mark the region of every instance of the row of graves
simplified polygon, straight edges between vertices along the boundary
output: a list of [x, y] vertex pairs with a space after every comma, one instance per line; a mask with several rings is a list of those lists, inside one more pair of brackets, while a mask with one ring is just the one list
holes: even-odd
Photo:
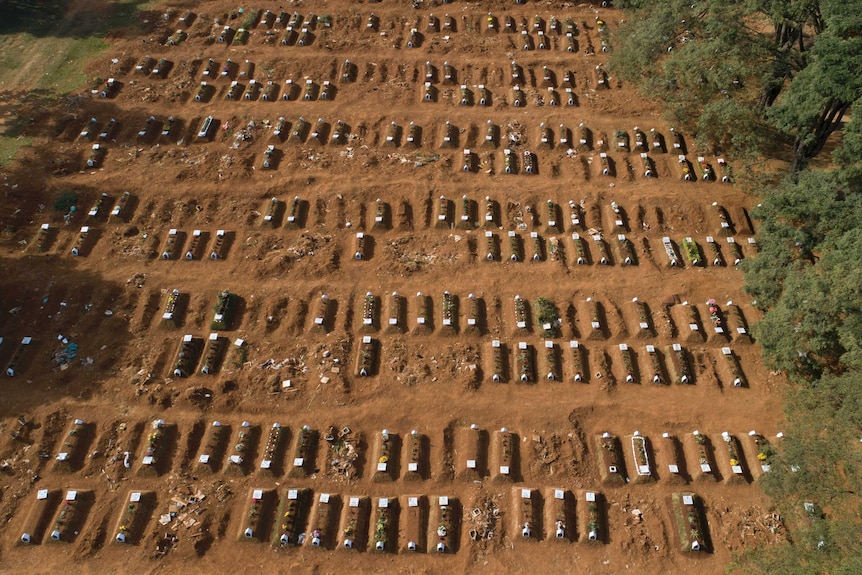
[[417, 49], [430, 44], [455, 42], [461, 37], [502, 35], [500, 40], [510, 47], [525, 51], [540, 50], [553, 50], [594, 55], [597, 51], [606, 52], [610, 49], [609, 29], [605, 21], [598, 16], [592, 24], [556, 14], [529, 14], [522, 12], [502, 13], [452, 13], [418, 15], [408, 20], [384, 10], [372, 12], [366, 16], [334, 17], [330, 14], [302, 13], [295, 11], [260, 9], [239, 9], [217, 18], [191, 12], [178, 16], [172, 9], [163, 16], [165, 23], [176, 24], [175, 32], [168, 29], [156, 41], [169, 48], [193, 39], [201, 39], [206, 46], [214, 44], [235, 47], [253, 44], [292, 47], [330, 47], [331, 43], [351, 39], [362, 42], [362, 36], [378, 36], [382, 43], [396, 48]]
[[[445, 290], [435, 305], [434, 298], [421, 291], [410, 298], [396, 291], [382, 296], [369, 291], [356, 303], [360, 314], [358, 332], [365, 334], [376, 333], [426, 335], [435, 332], [439, 335], [452, 336], [459, 334], [477, 336], [489, 335], [488, 314], [489, 303], [501, 313], [503, 330], [508, 331], [512, 337], [538, 335], [546, 339], [560, 339], [563, 334], [564, 319], [555, 301], [540, 296], [532, 302], [519, 295], [505, 301], [496, 296], [490, 303], [484, 296], [469, 293], [466, 298]], [[664, 302], [657, 308], [636, 297], [622, 305], [589, 297], [579, 301], [565, 302], [564, 312], [569, 329], [589, 342], [629, 337], [635, 340], [651, 340], [661, 335], [679, 339], [685, 343], [723, 345], [731, 343], [745, 345], [752, 343], [745, 314], [732, 300], [721, 306], [712, 298], [701, 304]], [[314, 305], [308, 306], [314, 313], [310, 329], [328, 332], [334, 328], [336, 300], [323, 293]], [[608, 319], [610, 308], [618, 320], [613, 330]]]
[[[103, 231], [98, 226], [103, 223], [120, 224], [130, 220], [138, 203], [138, 198], [127, 191], [116, 197], [104, 192], [97, 198], [84, 217], [85, 225], [80, 228], [70, 241], [60, 241], [62, 236], [69, 236], [64, 228], [45, 224], [41, 225], [31, 245], [36, 252], [50, 252], [56, 243], [64, 245], [71, 256], [88, 256]], [[173, 228], [168, 231], [160, 250], [152, 255], [165, 260], [180, 259], [188, 261], [199, 260], [220, 260], [226, 257], [233, 239], [233, 233], [221, 229], [214, 232], [196, 229], [189, 233]]]
[[[616, 235], [619, 243], [626, 243], [618, 236], [649, 231], [650, 227], [645, 221], [639, 226], [634, 226], [629, 211], [615, 201], [605, 204], [569, 201], [565, 206], [551, 199], [533, 204], [517, 205], [517, 212], [505, 214], [500, 202], [487, 195], [480, 201], [465, 194], [458, 199], [443, 195], [436, 198], [432, 207], [431, 227], [441, 230], [461, 229], [465, 230], [486, 229], [486, 237], [496, 237], [505, 226], [514, 227], [513, 234], [528, 230], [528, 223], [546, 235], [561, 235], [570, 232], [575, 254], [586, 250], [587, 246], [582, 244], [582, 240], [603, 241], [603, 228]], [[734, 264], [744, 255], [734, 236], [739, 235], [746, 237], [745, 243], [756, 255], [758, 248], [747, 211], [741, 207], [726, 209], [715, 201], [706, 215], [714, 232], [705, 238], [706, 252], [712, 257], [712, 265], [722, 265], [725, 260], [721, 255], [724, 243]], [[305, 229], [308, 224], [310, 199], [295, 195], [289, 203], [274, 195], [262, 206], [260, 223], [268, 228]], [[416, 211], [409, 201], [403, 200], [395, 206], [378, 197], [367, 210], [374, 215], [370, 227], [372, 232], [385, 232], [394, 228], [411, 230], [416, 222], [410, 216]], [[707, 261], [702, 249], [691, 236], [678, 242], [663, 236], [662, 242], [668, 257], [668, 265], [678, 267], [683, 265], [682, 255], [686, 256], [688, 263], [697, 266], [706, 265]], [[365, 228], [367, 222], [359, 221], [359, 228]], [[581, 264], [589, 263], [585, 257]], [[538, 237], [538, 231], [531, 238]]]
[[[496, 107], [507, 105], [520, 108], [529, 106], [576, 107], [580, 105], [580, 98], [576, 90], [587, 88], [591, 85], [602, 87], [609, 87], [606, 70], [599, 64], [591, 70], [591, 79], [581, 79], [579, 86], [575, 71], [565, 70], [559, 75], [546, 65], [541, 66], [541, 80], [534, 83], [526, 81], [525, 68], [513, 60], [510, 66], [511, 74], [510, 89], [492, 90], [490, 85], [483, 83], [458, 83], [459, 70], [447, 61], [442, 64], [442, 72], [430, 61], [426, 61], [424, 68], [425, 78], [420, 91], [420, 101], [424, 103], [444, 102], [464, 107]], [[536, 76], [538, 65], [527, 67], [527, 73], [531, 79]], [[659, 133], [658, 138], [662, 145], [662, 150], [655, 150], [664, 152], [664, 140]]]
[[[490, 342], [490, 354], [485, 367], [487, 381], [497, 383], [519, 382], [529, 384], [541, 381], [558, 382], [568, 381], [579, 383], [599, 382], [604, 378], [632, 384], [652, 384], [666, 386], [670, 384], [691, 385], [698, 383], [699, 375], [691, 360], [694, 351], [699, 354], [705, 351], [678, 343], [662, 347], [649, 344], [636, 348], [625, 343], [610, 347], [586, 345], [577, 340], [571, 340], [566, 344], [559, 344], [549, 339], [535, 345], [527, 341], [518, 341], [511, 344], [495, 339]], [[728, 345], [713, 353], [720, 384], [729, 387], [749, 387], [749, 382], [738, 357]]]
[[[744, 435], [734, 435], [728, 432], [709, 435], [696, 430], [685, 434], [664, 433], [653, 441], [636, 430], [630, 435], [622, 437], [606, 432], [596, 436], [595, 441], [600, 474], [604, 485], [647, 484], [657, 481], [665, 481], [672, 484], [680, 484], [708, 482], [712, 483], [721, 482], [728, 485], [747, 485], [770, 471], [775, 452], [773, 445], [766, 437], [753, 430]], [[779, 433], [775, 439], [780, 440], [784, 435]]]
[[[586, 74], [567, 69], [558, 74], [546, 65], [533, 64], [521, 65], [513, 60], [510, 65], [510, 82], [511, 94], [493, 93], [490, 85], [469, 82], [466, 78], [473, 76], [470, 64], [458, 67], [447, 60], [440, 66], [428, 61], [415, 67], [412, 77], [403, 76], [404, 81], [413, 80], [421, 85], [421, 101], [426, 102], [444, 101], [462, 106], [491, 106], [504, 101], [515, 107], [525, 107], [529, 96], [533, 105], [566, 106], [579, 106], [579, 97], [575, 91], [591, 86], [608, 87], [607, 74], [600, 64], [590, 70], [589, 77], [578, 80], [577, 76]], [[269, 101], [333, 101], [338, 91], [333, 81], [338, 78], [343, 85], [358, 81], [360, 65], [349, 58], [343, 60], [337, 74], [333, 73], [330, 80], [318, 81], [308, 78], [274, 79], [270, 73], [263, 79], [256, 79], [257, 64], [250, 59], [238, 60], [216, 56], [208, 58], [202, 65], [198, 102], [208, 102], [218, 93], [221, 98]], [[145, 55], [135, 69], [138, 75], [163, 77], [173, 64], [163, 57], [157, 65], [151, 56]], [[124, 83], [112, 77], [101, 88], [93, 90], [102, 98], [113, 98], [119, 93]], [[363, 80], [373, 80], [373, 74], [366, 68]]]
[[[351, 483], [363, 476], [380, 485], [400, 481], [411, 483], [429, 480], [433, 475], [430, 437], [415, 429], [403, 435], [386, 428], [367, 435], [346, 425], [331, 424], [322, 431], [307, 425], [290, 427], [277, 422], [266, 427], [244, 420], [239, 426], [216, 420], [208, 422], [197, 421], [188, 432], [187, 452], [181, 464], [198, 476], [255, 476], [263, 479], [318, 479], [336, 483]], [[607, 432], [595, 436], [598, 469], [604, 485], [611, 488], [625, 485], [663, 481], [673, 484], [720, 482], [730, 485], [747, 485], [770, 471], [776, 451], [771, 441], [755, 430], [742, 434], [721, 433], [709, 434], [696, 430], [690, 433], [665, 433], [652, 439], [636, 431], [624, 438]], [[518, 483], [524, 480], [521, 470], [530, 466], [522, 461], [520, 434], [505, 427], [490, 431], [475, 424], [454, 429], [446, 442], [456, 479], [466, 481], [490, 480], [496, 483]], [[172, 472], [180, 435], [177, 425], [158, 418], [147, 425], [134, 426], [129, 433], [138, 433], [138, 452], [125, 452], [123, 464], [129, 477], [159, 477]], [[91, 446], [98, 442], [95, 423], [76, 418], [67, 426], [52, 461], [55, 474], [73, 474], [82, 471]]]
[[[632, 234], [641, 234], [641, 229], [634, 229], [626, 209], [612, 201], [604, 210], [597, 204], [576, 203], [571, 199], [566, 206], [549, 200], [542, 205], [526, 205], [510, 222], [519, 229], [502, 233], [503, 211], [500, 203], [487, 195], [481, 203], [464, 194], [457, 202], [441, 194], [434, 204], [433, 225], [434, 229], [485, 229], [485, 241], [477, 250], [485, 261], [553, 261], [575, 265], [638, 265], [639, 251], [645, 253], [654, 251], [647, 238], [636, 239]], [[747, 212], [739, 207], [728, 210], [715, 202], [708, 214], [716, 232], [701, 239], [689, 236], [678, 239], [661, 237], [661, 247], [669, 267], [704, 267], [737, 265], [748, 251], [753, 257], [759, 250]], [[234, 234], [223, 229], [212, 232], [196, 229], [189, 232], [171, 227], [158, 251], [152, 250], [155, 256], [165, 260], [222, 260], [228, 253]], [[85, 217], [85, 223], [71, 242], [68, 252], [74, 256], [87, 256], [99, 236], [98, 223], [126, 223], [133, 213], [138, 200], [127, 191], [115, 198], [104, 192], [97, 198]], [[300, 230], [308, 225], [309, 201], [296, 195], [288, 204], [274, 196], [263, 206], [261, 223], [265, 226]], [[380, 198], [371, 205], [373, 215], [372, 232], [384, 232], [397, 227], [411, 227], [413, 208], [405, 201], [394, 207]], [[48, 252], [64, 229], [42, 223], [31, 244], [36, 252]], [[357, 232], [351, 249], [354, 260], [367, 260], [372, 256], [373, 236], [365, 232]], [[528, 229], [527, 221], [541, 230], [521, 234]], [[736, 234], [745, 236], [745, 242], [737, 241]], [[278, 161], [268, 155], [263, 162]], [[609, 229], [607, 236], [601, 229]]]
[[[603, 131], [593, 132], [582, 123], [575, 128], [578, 140], [573, 140], [573, 130], [563, 123], [556, 128], [541, 123], [535, 149], [543, 151], [559, 148], [570, 154], [597, 152], [587, 159], [587, 175], [611, 177], [640, 174], [646, 178], [657, 178], [660, 172], [673, 174], [685, 181], [719, 181], [728, 183], [733, 180], [732, 169], [721, 156], [712, 161], [700, 155], [694, 163], [686, 156], [684, 139], [672, 128], [673, 144], [672, 152], [676, 154], [675, 168], [659, 170], [655, 159], [649, 155], [668, 152], [663, 135], [653, 129], [649, 138], [635, 126], [631, 140], [626, 130], [615, 130], [613, 143]], [[534, 175], [540, 174], [539, 153], [520, 147], [525, 140], [522, 131], [501, 133], [501, 126], [488, 119], [484, 137], [480, 142], [479, 126], [460, 127], [450, 121], [445, 121], [439, 143], [440, 149], [456, 149], [465, 144], [473, 146], [462, 150], [461, 171], [466, 173], [491, 172]], [[351, 125], [343, 120], [326, 121], [322, 116], [313, 121], [301, 116], [294, 120], [280, 116], [272, 125], [271, 140], [264, 151], [261, 170], [276, 169], [281, 152], [277, 147], [280, 143], [296, 144], [345, 145], [351, 138]], [[91, 145], [85, 164], [86, 168], [96, 169], [102, 167], [107, 151], [104, 143], [118, 132], [118, 121], [113, 117], [100, 129], [101, 123], [93, 116], [84, 126], [78, 136], [80, 141], [100, 140]], [[393, 120], [379, 139], [383, 147], [400, 147], [421, 148], [429, 138], [422, 126], [414, 122], [402, 126]], [[265, 85], [251, 79], [247, 85], [234, 80], [222, 90], [225, 99], [234, 100], [277, 100], [281, 87], [270, 81]], [[164, 120], [150, 115], [136, 133], [137, 141], [154, 141], [159, 138], [172, 138], [180, 131], [182, 122], [172, 115]], [[325, 81], [320, 87], [311, 80], [306, 80], [304, 93], [288, 79], [281, 99], [331, 99], [334, 95], [334, 86]], [[204, 117], [193, 136], [198, 141], [209, 141], [215, 134], [220, 122], [212, 115]], [[218, 90], [214, 84], [202, 82], [194, 98], [198, 102], [210, 101]], [[478, 99], [479, 105], [491, 105], [491, 94], [482, 86]], [[473, 102], [473, 92], [462, 85], [462, 106]], [[617, 160], [607, 152], [612, 149], [625, 154], [636, 153], [638, 158], [631, 161], [627, 155]], [[426, 83], [424, 101], [433, 101], [433, 85]], [[516, 107], [523, 99], [523, 91], [516, 85]], [[502, 146], [501, 162], [494, 151]]]
[[[265, 544], [281, 551], [289, 551], [300, 547], [381, 553], [417, 553], [448, 554], [457, 553], [465, 542], [469, 544], [499, 537], [501, 532], [509, 532], [513, 541], [528, 543], [542, 541], [603, 544], [609, 542], [608, 503], [602, 491], [512, 487], [507, 508], [496, 508], [495, 529], [486, 528], [481, 507], [470, 509], [455, 497], [439, 495], [408, 495], [385, 497], [318, 492], [302, 487], [270, 488], [251, 488], [243, 498], [243, 509], [234, 528], [237, 542]], [[47, 488], [38, 490], [16, 539], [21, 546], [55, 543], [70, 545], [86, 534], [88, 516], [96, 501], [92, 491], [73, 489], [64, 490]], [[155, 491], [133, 489], [126, 492], [111, 533], [113, 543], [119, 545], [139, 545], [146, 541], [153, 514], [165, 503]], [[711, 548], [704, 504], [696, 494], [688, 492], [672, 493], [670, 515], [678, 531], [677, 547], [682, 552], [709, 552]], [[157, 550], [164, 552], [166, 546], [179, 542], [175, 533], [180, 525], [197, 523], [191, 515], [207, 505], [207, 495], [199, 494], [186, 500], [171, 498], [169, 511], [158, 520], [169, 529], [164, 541], [157, 541]]]
[[[282, 84], [272, 80], [260, 81], [247, 77], [246, 73], [240, 71], [239, 79], [231, 80], [235, 75], [235, 63], [229, 59], [221, 69], [221, 73], [216, 72], [220, 64], [211, 58], [202, 75], [207, 79], [200, 82], [193, 98], [195, 102], [206, 103], [218, 99], [241, 101], [286, 102], [295, 101], [333, 101], [338, 93], [337, 86], [328, 80], [318, 83], [311, 79], [300, 82], [289, 79]], [[210, 78], [227, 79], [227, 83], [223, 84]], [[249, 62], [246, 66], [253, 67]]]
[[[218, 229], [215, 233], [196, 229], [190, 234], [172, 227], [166, 236], [160, 251], [151, 250], [150, 256], [165, 260], [198, 261], [203, 260], [218, 261], [226, 257], [233, 239], [233, 233]], [[102, 234], [102, 230], [85, 224], [70, 239], [71, 243], [67, 253], [72, 256], [85, 257], [89, 255]], [[69, 235], [64, 228], [42, 223], [33, 243], [36, 252], [50, 252], [55, 244], [69, 244], [60, 239]]]
[[[390, 497], [374, 497], [314, 491], [304, 487], [268, 488], [251, 488], [243, 499], [243, 509], [235, 527], [237, 542], [263, 543], [285, 552], [300, 547], [383, 553], [418, 553], [449, 554], [458, 552], [463, 541], [474, 542], [497, 535], [471, 527], [481, 509], [467, 510], [457, 498], [448, 496], [409, 495]], [[513, 488], [508, 529], [517, 534], [520, 541], [608, 542], [607, 505], [601, 492], [585, 491], [576, 494], [566, 489], [547, 489]], [[18, 545], [31, 546], [43, 543], [74, 544], [77, 539], [86, 536], [87, 520], [96, 500], [91, 490], [39, 489], [17, 536]], [[133, 490], [126, 492], [111, 534], [113, 543], [120, 545], [139, 545], [146, 541], [153, 514], [165, 503], [154, 490]], [[167, 541], [157, 542], [158, 551], [179, 541], [174, 534], [181, 525], [197, 523], [192, 514], [207, 506], [207, 495], [200, 494], [186, 500], [171, 498], [168, 512], [158, 520], [168, 529]]]

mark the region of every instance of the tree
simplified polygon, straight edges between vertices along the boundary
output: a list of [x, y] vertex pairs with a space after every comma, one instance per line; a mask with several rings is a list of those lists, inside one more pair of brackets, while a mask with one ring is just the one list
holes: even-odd
[[701, 0], [696, 2], [676, 0], [641, 2], [642, 7], [618, 32], [610, 65], [622, 79], [637, 82], [644, 94], [663, 101], [673, 122], [684, 129], [695, 133], [699, 145], [715, 150], [744, 152], [750, 155], [757, 154], [766, 127], [758, 111], [762, 79], [769, 76], [774, 58], [768, 37], [749, 26], [754, 8], [746, 3], [728, 3], [717, 0]]
[[835, 0], [822, 0], [823, 30], [817, 37], [807, 59], [807, 64], [796, 76], [770, 111], [768, 115], [779, 129], [795, 138], [793, 172], [798, 172], [809, 160], [820, 152], [828, 138], [841, 124], [843, 117], [851, 106], [862, 98], [862, 76], [858, 72], [862, 64], [862, 0], [839, 1]]

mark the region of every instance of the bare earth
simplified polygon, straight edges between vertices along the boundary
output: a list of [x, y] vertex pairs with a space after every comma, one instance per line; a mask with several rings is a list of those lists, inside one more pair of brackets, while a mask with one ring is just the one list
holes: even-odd
[[[360, 572], [427, 573], [447, 572], [723, 573], [734, 552], [783, 536], [756, 484], [761, 471], [750, 429], [773, 439], [781, 429], [780, 379], [762, 368], [759, 345], [746, 343], [727, 304], [732, 300], [748, 327], [759, 318], [743, 293], [727, 238], [731, 231], [745, 258], [754, 255], [745, 193], [719, 180], [684, 182], [670, 130], [653, 106], [611, 76], [602, 88], [594, 67], [605, 63], [596, 16], [616, 31], [620, 13], [584, 5], [492, 3], [499, 33], [486, 31], [488, 5], [464, 2], [413, 10], [407, 3], [295, 2], [284, 10], [331, 14], [331, 29], [319, 22], [307, 46], [281, 45], [285, 24], [255, 26], [246, 45], [215, 43], [225, 23], [237, 28], [246, 15], [229, 18], [234, 2], [187, 3], [197, 16], [189, 26], [177, 22], [184, 9], [145, 13], [145, 34], [110, 38], [111, 51], [88, 65], [88, 75], [122, 83], [109, 99], [84, 91], [64, 109], [35, 116], [45, 133], [7, 170], [2, 205], [5, 272], [0, 279], [0, 367], [6, 367], [25, 335], [33, 338], [0, 388], [2, 572], [53, 573], [72, 566], [82, 572]], [[230, 79], [216, 78], [210, 102], [193, 101], [209, 58], [238, 63], [237, 82], [285, 82], [335, 85], [332, 99], [302, 101], [227, 100]], [[711, 552], [682, 553], [670, 494], [694, 491], [703, 501]], [[47, 510], [38, 545], [17, 544], [33, 521], [40, 489], [63, 495], [77, 489], [77, 522], [64, 543], [49, 538], [65, 502]], [[275, 507], [292, 488], [305, 488], [312, 507], [299, 529], [309, 538], [302, 547], [272, 545], [280, 529]], [[618, 436], [629, 483], [606, 485], [596, 438], [606, 432]], [[154, 502], [131, 531], [132, 545], [114, 543], [131, 491], [153, 492]], [[350, 428], [358, 456], [341, 474], [331, 471], [329, 429]], [[506, 16], [525, 22], [536, 49], [535, 14], [541, 15], [551, 49], [523, 51], [521, 34], [504, 32]], [[263, 541], [242, 541], [254, 489], [272, 490], [255, 536]], [[318, 432], [305, 477], [291, 473], [303, 424]], [[210, 329], [219, 290], [238, 295], [236, 313], [228, 329]], [[286, 427], [275, 474], [259, 469], [273, 422]], [[449, 496], [453, 513], [445, 556], [437, 555], [438, 496]], [[213, 420], [229, 426], [219, 462], [201, 467]], [[394, 502], [385, 550], [372, 551], [380, 497]], [[547, 336], [536, 320], [539, 297], [553, 300], [560, 314], [559, 333]], [[650, 477], [639, 479], [630, 437], [636, 430], [649, 439]], [[589, 542], [587, 491], [602, 493], [600, 542]], [[715, 474], [701, 479], [694, 429], [711, 439]], [[351, 496], [360, 498], [360, 549], [343, 550], [344, 530], [350, 528]], [[156, 470], [142, 462], [155, 419], [166, 421]], [[694, 383], [676, 384], [671, 345], [685, 348]], [[164, 79], [134, 71], [144, 55], [173, 62]], [[176, 378], [178, 351], [186, 333], [195, 341], [190, 374]], [[383, 428], [393, 437], [386, 482], [375, 480]], [[533, 538], [522, 538], [522, 488], [533, 489]], [[59, 461], [77, 417], [88, 424], [68, 466]], [[555, 540], [555, 488], [566, 493], [566, 538]], [[50, 205], [64, 191], [78, 194], [77, 210], [67, 222]], [[633, 127], [644, 133], [657, 177], [645, 178]], [[272, 135], [281, 116], [292, 133], [301, 115], [311, 124], [297, 142]], [[739, 441], [743, 474], [733, 473], [722, 435], [726, 430]], [[200, 374], [211, 332], [220, 334], [215, 374]], [[502, 426], [513, 434], [509, 478], [500, 476]], [[523, 68], [524, 106], [514, 107], [511, 60]], [[409, 477], [411, 429], [421, 435], [418, 478]], [[695, 240], [708, 265], [693, 266], [682, 252], [685, 237]], [[415, 330], [422, 311], [417, 292], [430, 296], [433, 312], [425, 332]], [[175, 323], [161, 321], [170, 291], [182, 293]], [[320, 495], [329, 493], [339, 516], [323, 526]], [[360, 376], [364, 336], [372, 337], [370, 377]], [[706, 301], [716, 299], [725, 335], [715, 335]], [[661, 238], [670, 237], [683, 266], [670, 268]], [[495, 382], [494, 339], [504, 346], [502, 382]], [[550, 68], [560, 105], [551, 107], [542, 67]], [[576, 23], [576, 52], [566, 52], [565, 19]], [[429, 508], [416, 526], [408, 502], [414, 495]], [[95, 142], [108, 150], [100, 166], [85, 166]], [[517, 327], [515, 296], [527, 301], [526, 330]], [[455, 30], [428, 31], [429, 13], [443, 24], [448, 11]], [[658, 350], [662, 382], [654, 383], [648, 344]], [[515, 150], [518, 174], [504, 174], [505, 147]], [[576, 383], [572, 341], [580, 343], [583, 381]], [[724, 347], [739, 361], [744, 385], [737, 387]], [[423, 102], [426, 62], [432, 63], [432, 102]], [[528, 344], [528, 383], [521, 382], [520, 342]], [[611, 175], [601, 175], [601, 134], [606, 137]], [[636, 265], [625, 265], [617, 234], [625, 235]], [[455, 298], [451, 329], [445, 325], [444, 291]], [[565, 71], [574, 72], [574, 106], [567, 106]], [[262, 169], [268, 145], [276, 146], [277, 169]], [[583, 226], [571, 226], [569, 200], [581, 207]], [[422, 128], [418, 148], [407, 143], [410, 121]], [[724, 265], [713, 265], [707, 235], [718, 243]], [[525, 174], [524, 150], [534, 153], [539, 173]], [[425, 534], [418, 553], [405, 551], [412, 532]], [[210, 138], [195, 137], [207, 115], [215, 118]], [[484, 145], [488, 121], [499, 127], [499, 142]], [[702, 174], [691, 140], [686, 155], [698, 180]], [[180, 27], [190, 34], [179, 46], [163, 42]], [[373, 295], [372, 325], [363, 324], [366, 292]], [[521, 261], [511, 261], [510, 230], [519, 238]], [[464, 148], [476, 153], [473, 171], [462, 172]], [[601, 234], [611, 262], [604, 266], [593, 234]], [[632, 353], [635, 381], [629, 384], [623, 342]], [[580, 266], [573, 232], [584, 242], [588, 263]], [[324, 293], [330, 302], [322, 328], [315, 323]], [[617, 147], [613, 131], [626, 130], [630, 152]], [[477, 106], [481, 83], [492, 93], [491, 106]], [[665, 136], [665, 150], [652, 149], [651, 128]], [[341, 78], [345, 58], [355, 65], [355, 82]], [[684, 457], [676, 460], [664, 432], [676, 437]], [[91, 116], [97, 119], [92, 139], [78, 137]], [[447, 120], [455, 127], [453, 147], [443, 147]], [[220, 229], [226, 231], [217, 260], [209, 259]], [[407, 48], [411, 27], [423, 33], [419, 47]], [[473, 105], [460, 106], [462, 83], [473, 92]], [[312, 530], [322, 529], [324, 550], [310, 545]], [[541, 143], [541, 122], [552, 130], [552, 147]], [[648, 304], [646, 331], [633, 298]], [[110, 215], [126, 191], [131, 196], [118, 218]], [[385, 145], [391, 122], [397, 122], [396, 146]], [[444, 61], [458, 74], [454, 84], [444, 82]], [[731, 227], [726, 233], [714, 201], [725, 208]], [[300, 197], [295, 230], [289, 219], [295, 195]], [[113, 117], [118, 124], [104, 140], [97, 135]], [[346, 124], [343, 140], [332, 140], [338, 119]], [[39, 228], [47, 222], [52, 227], [40, 251]], [[176, 117], [169, 136], [159, 135], [168, 116]], [[77, 344], [76, 356], [60, 366], [70, 343]], [[591, 311], [597, 301], [600, 327], [593, 333]], [[323, 117], [323, 144], [310, 136]], [[587, 145], [579, 146], [581, 122], [590, 130]], [[492, 232], [494, 261], [487, 261], [487, 232]], [[278, 199], [273, 222], [265, 221], [273, 197]], [[247, 440], [238, 438], [245, 420], [253, 431]], [[560, 123], [568, 128], [569, 143], [560, 145]], [[533, 231], [538, 234], [539, 261], [533, 261]], [[558, 221], [549, 229], [548, 200]], [[380, 24], [365, 30], [372, 10]], [[555, 15], [563, 35], [548, 28]], [[688, 326], [694, 307], [698, 334]], [[87, 214], [105, 192], [96, 216]], [[494, 209], [486, 224], [486, 196]], [[555, 367], [545, 352], [551, 340]]]

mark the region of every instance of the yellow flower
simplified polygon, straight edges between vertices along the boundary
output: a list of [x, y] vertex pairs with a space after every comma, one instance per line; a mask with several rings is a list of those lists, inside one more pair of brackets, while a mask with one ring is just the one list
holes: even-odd
[[388, 462], [388, 456], [381, 456], [379, 459], [379, 463], [384, 463]]
[[757, 459], [761, 461], [765, 461], [767, 459], [767, 455], [764, 453], [758, 453], [757, 458]]
[[735, 459], [731, 458], [730, 461], [731, 466], [736, 466], [740, 463]]

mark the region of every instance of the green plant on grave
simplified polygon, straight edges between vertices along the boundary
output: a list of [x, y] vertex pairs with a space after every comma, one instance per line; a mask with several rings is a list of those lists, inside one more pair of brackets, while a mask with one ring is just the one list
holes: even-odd
[[545, 324], [550, 324], [551, 328], [546, 331], [550, 334], [555, 334], [558, 332], [559, 318], [559, 312], [554, 302], [547, 298], [541, 297], [536, 300], [535, 304], [537, 309], [537, 322], [540, 327], [544, 328]]
[[76, 205], [78, 200], [77, 195], [73, 192], [67, 192], [60, 195], [54, 202], [52, 207], [56, 211], [68, 211], [71, 207]]

